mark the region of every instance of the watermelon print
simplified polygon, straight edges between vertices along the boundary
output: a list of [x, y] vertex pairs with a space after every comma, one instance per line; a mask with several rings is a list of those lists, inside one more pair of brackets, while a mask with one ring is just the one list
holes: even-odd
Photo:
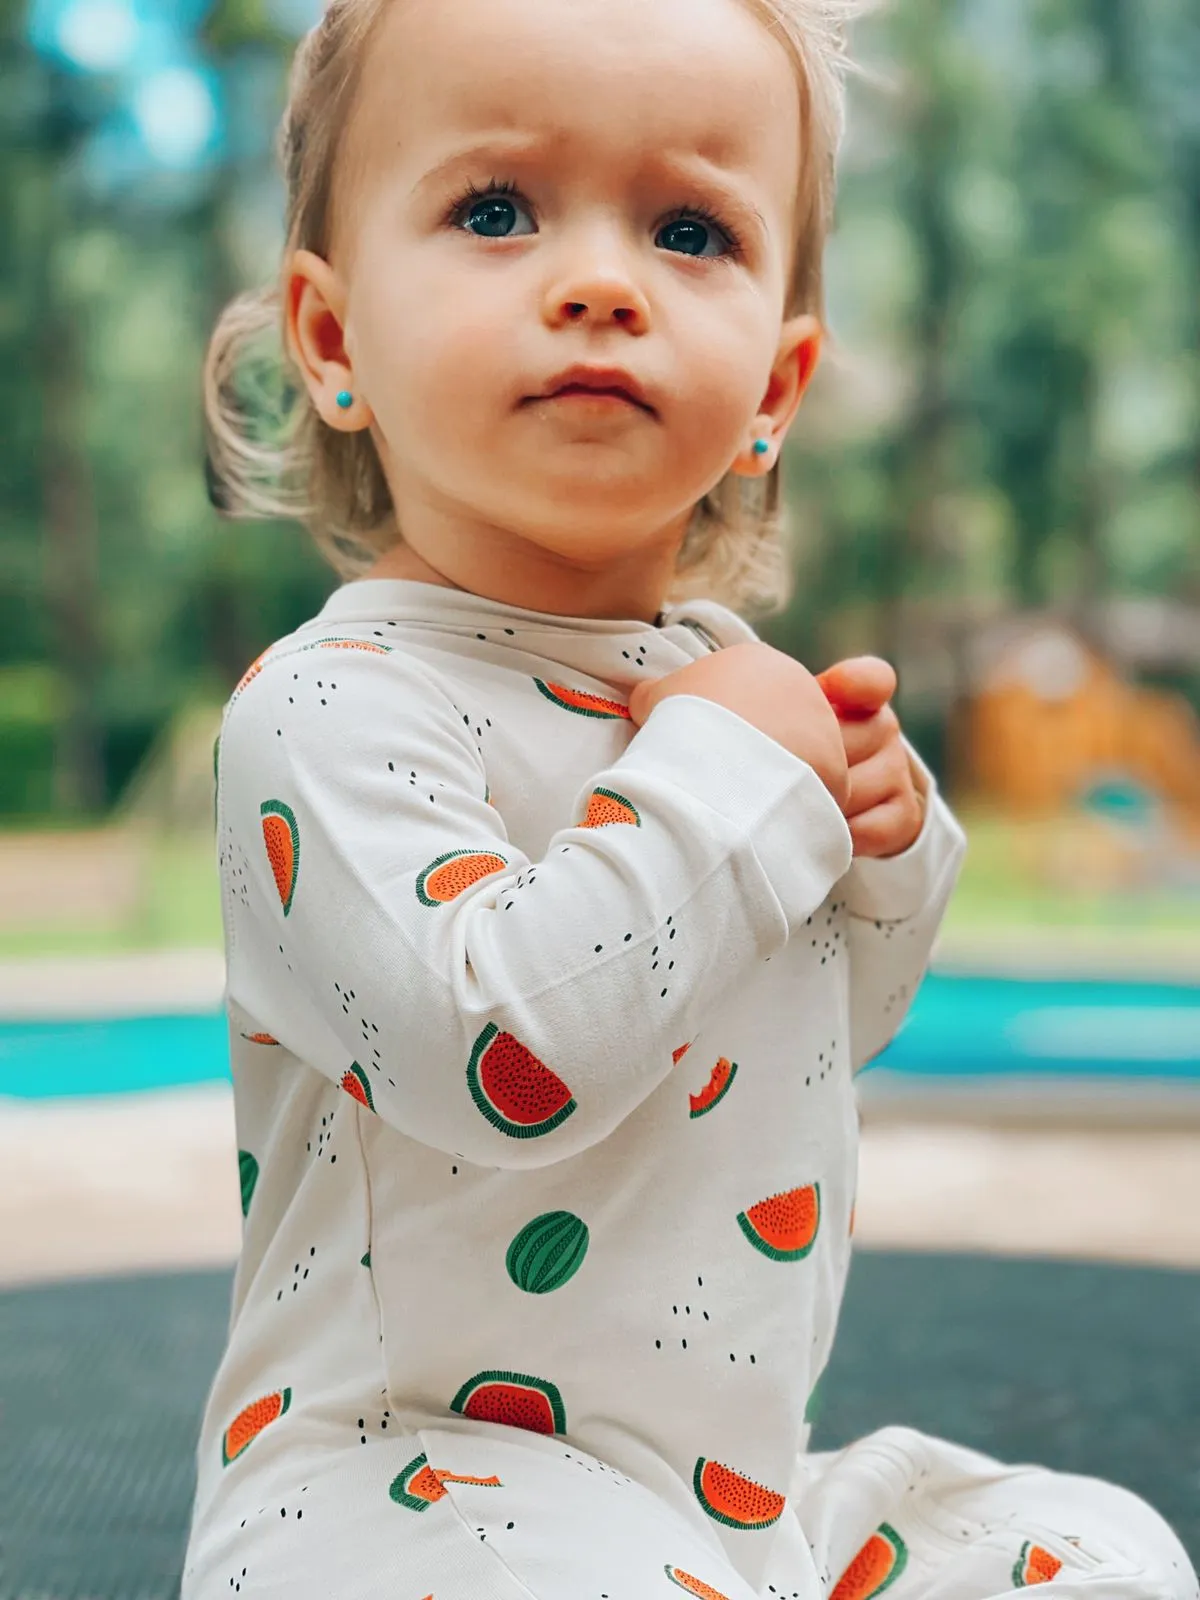
[[748, 1241], [761, 1253], [774, 1261], [791, 1262], [807, 1257], [815, 1244], [820, 1223], [820, 1185], [812, 1184], [779, 1194], [759, 1202], [737, 1216], [737, 1222]]
[[260, 809], [264, 842], [285, 916], [289, 915], [293, 902], [298, 871], [300, 849], [298, 828], [294, 814], [287, 803], [273, 799], [262, 803]]
[[692, 1120], [704, 1116], [722, 1101], [732, 1086], [738, 1070], [738, 1064], [721, 1056], [714, 1067], [708, 1085], [699, 1095], [689, 1095], [690, 1110], [689, 1115]]
[[589, 1247], [589, 1230], [581, 1219], [568, 1211], [560, 1210], [538, 1216], [524, 1226], [512, 1240], [506, 1255], [506, 1267], [510, 1278], [519, 1289], [532, 1294], [550, 1293], [564, 1286], [580, 1268]]
[[252, 1153], [239, 1149], [238, 1159], [241, 1201], [243, 1216], [247, 1216], [259, 1174], [259, 1165]]
[[1062, 1568], [1064, 1563], [1043, 1547], [1028, 1540], [1023, 1546], [1013, 1570], [1012, 1579], [1014, 1588], [1022, 1588], [1051, 1582]]
[[264, 651], [252, 662], [236, 685], [231, 696], [231, 702], [239, 696], [245, 689], [261, 672], [268, 651]]
[[393, 1501], [409, 1510], [423, 1512], [446, 1496], [445, 1483], [456, 1483], [490, 1487], [502, 1487], [501, 1479], [494, 1475], [486, 1478], [459, 1475], [431, 1467], [425, 1454], [421, 1454], [408, 1464], [390, 1485], [389, 1494]]
[[464, 849], [440, 856], [420, 873], [416, 882], [416, 896], [423, 906], [434, 908], [449, 902], [481, 880], [508, 867], [509, 863], [503, 857], [491, 852], [480, 852]]
[[534, 682], [540, 693], [553, 703], [565, 709], [581, 715], [609, 720], [620, 719], [630, 719], [630, 713], [627, 705], [599, 696], [535, 678]]
[[468, 1089], [477, 1108], [489, 1123], [507, 1136], [521, 1139], [545, 1136], [561, 1125], [578, 1108], [575, 1100], [562, 1080], [511, 1034], [500, 1030], [490, 1022], [476, 1040], [467, 1069]]
[[536, 1377], [505, 1371], [485, 1371], [475, 1375], [461, 1387], [450, 1404], [450, 1410], [474, 1420], [506, 1425], [548, 1435], [566, 1432], [565, 1411], [559, 1390], [553, 1383]]
[[317, 641], [304, 649], [344, 649], [361, 651], [386, 655], [393, 652], [393, 647], [383, 645], [369, 641], [347, 637], [331, 636]]
[[369, 1249], [363, 1254], [360, 1260], [360, 1265], [367, 1268], [371, 1268], [371, 1253]]
[[249, 1034], [242, 1032], [241, 1037], [249, 1042], [265, 1046], [278, 1046], [280, 1041], [268, 1033], [262, 1031]]
[[785, 1497], [745, 1477], [720, 1463], [702, 1457], [697, 1460], [693, 1477], [694, 1492], [705, 1512], [722, 1525], [739, 1530], [764, 1528], [778, 1521], [786, 1505]]
[[677, 1065], [682, 1058], [691, 1048], [691, 1041], [673, 1050], [672, 1055], [672, 1059], [673, 1065]]
[[668, 1564], [664, 1569], [667, 1577], [680, 1588], [701, 1600], [729, 1600], [719, 1591], [680, 1568]]
[[288, 1411], [293, 1391], [288, 1387], [261, 1398], [244, 1407], [229, 1425], [222, 1438], [222, 1462], [226, 1467], [236, 1460], [261, 1432]]
[[340, 1081], [340, 1087], [360, 1104], [370, 1111], [374, 1111], [373, 1097], [369, 1081], [363, 1068], [357, 1062], [353, 1062], [350, 1067], [343, 1075]]
[[598, 786], [589, 797], [585, 818], [578, 826], [582, 828], [596, 828], [620, 824], [642, 827], [641, 815], [628, 799], [615, 791]]
[[892, 1526], [883, 1522], [852, 1560], [830, 1596], [830, 1600], [874, 1600], [892, 1585], [902, 1574], [907, 1564], [908, 1554], [904, 1541]]

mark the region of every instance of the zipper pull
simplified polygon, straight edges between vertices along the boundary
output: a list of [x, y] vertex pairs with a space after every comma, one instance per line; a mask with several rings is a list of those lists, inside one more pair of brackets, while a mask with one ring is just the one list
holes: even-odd
[[677, 618], [678, 623], [686, 627], [700, 638], [710, 652], [715, 652], [721, 650], [722, 646], [709, 631], [700, 623], [694, 619], [686, 617]]

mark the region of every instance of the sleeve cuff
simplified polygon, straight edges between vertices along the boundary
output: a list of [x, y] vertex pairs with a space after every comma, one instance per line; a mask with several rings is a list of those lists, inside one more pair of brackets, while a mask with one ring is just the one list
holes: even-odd
[[650, 737], [634, 739], [619, 765], [646, 765], [704, 804], [748, 839], [792, 931], [796, 930], [845, 875], [853, 859], [853, 840], [844, 815], [815, 769], [730, 709], [697, 695], [669, 696], [655, 707], [643, 730]]

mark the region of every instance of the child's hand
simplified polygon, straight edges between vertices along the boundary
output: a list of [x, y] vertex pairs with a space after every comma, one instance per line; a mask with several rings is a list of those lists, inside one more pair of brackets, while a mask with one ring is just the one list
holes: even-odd
[[694, 661], [658, 679], [637, 684], [629, 698], [630, 719], [640, 729], [661, 699], [678, 694], [694, 695], [725, 706], [812, 767], [844, 813], [849, 791], [847, 759], [838, 720], [818, 680], [799, 662], [761, 641], [737, 643]]
[[890, 704], [898, 683], [894, 669], [881, 658], [866, 656], [840, 662], [816, 676], [841, 724], [850, 780], [850, 797], [843, 810], [849, 824], [856, 856], [884, 858], [902, 853], [913, 844], [923, 828], [928, 788], [903, 747], [899, 721]]

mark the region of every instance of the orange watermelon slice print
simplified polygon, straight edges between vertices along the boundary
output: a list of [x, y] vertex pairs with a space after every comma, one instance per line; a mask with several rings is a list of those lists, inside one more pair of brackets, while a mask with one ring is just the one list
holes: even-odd
[[468, 1087], [474, 1103], [486, 1120], [507, 1136], [524, 1139], [544, 1136], [560, 1126], [578, 1107], [565, 1083], [510, 1033], [500, 1031], [494, 1023], [488, 1023], [475, 1042], [467, 1069]]
[[691, 1048], [692, 1042], [688, 1042], [672, 1051], [672, 1062], [675, 1066]]
[[490, 1487], [503, 1487], [501, 1480], [495, 1475], [488, 1477], [463, 1476], [431, 1467], [425, 1454], [421, 1454], [408, 1464], [392, 1481], [389, 1491], [390, 1498], [399, 1505], [417, 1512], [424, 1512], [429, 1506], [446, 1497], [445, 1483], [454, 1483]]
[[293, 1391], [288, 1387], [251, 1402], [231, 1421], [222, 1438], [222, 1462], [226, 1467], [237, 1459], [261, 1432], [288, 1411]]
[[239, 696], [261, 671], [269, 650], [263, 652], [252, 662], [236, 685], [231, 696], [231, 701]]
[[492, 852], [480, 852], [464, 849], [441, 855], [420, 873], [416, 882], [416, 895], [422, 905], [433, 908], [449, 902], [483, 879], [508, 867], [507, 859]]
[[369, 1081], [365, 1071], [358, 1062], [353, 1062], [348, 1070], [341, 1076], [340, 1087], [360, 1104], [370, 1111], [374, 1111], [373, 1097]]
[[576, 689], [535, 678], [534, 682], [540, 693], [553, 703], [567, 710], [589, 717], [605, 719], [631, 719], [628, 706], [619, 702]]
[[738, 1529], [761, 1529], [778, 1521], [786, 1505], [786, 1497], [745, 1477], [720, 1463], [702, 1457], [697, 1460], [693, 1477], [694, 1491], [702, 1507], [710, 1517], [727, 1527]]
[[680, 1588], [701, 1600], [729, 1600], [726, 1596], [712, 1586], [693, 1576], [682, 1569], [668, 1564], [664, 1569], [667, 1577]]
[[737, 1222], [748, 1241], [765, 1256], [779, 1262], [797, 1261], [809, 1256], [817, 1237], [820, 1219], [820, 1185], [811, 1184], [779, 1194], [759, 1202], [738, 1215]]
[[589, 797], [585, 819], [578, 825], [582, 828], [596, 828], [618, 824], [642, 826], [640, 814], [629, 800], [615, 791], [604, 787], [597, 787]]
[[738, 1064], [721, 1056], [714, 1067], [707, 1085], [698, 1095], [689, 1095], [690, 1111], [690, 1119], [694, 1120], [708, 1113], [725, 1097], [732, 1085], [738, 1070]]
[[1043, 1547], [1031, 1541], [1026, 1541], [1014, 1566], [1012, 1578], [1014, 1588], [1022, 1588], [1051, 1582], [1062, 1569], [1063, 1562]]
[[888, 1523], [882, 1523], [851, 1561], [832, 1593], [829, 1600], [874, 1600], [892, 1585], [905, 1569], [908, 1556], [906, 1545], [898, 1533]]
[[547, 1435], [566, 1432], [565, 1410], [559, 1389], [552, 1382], [524, 1374], [491, 1370], [478, 1373], [461, 1387], [450, 1404], [450, 1410], [477, 1421], [497, 1423]]
[[299, 833], [294, 813], [284, 801], [274, 799], [262, 802], [260, 809], [264, 842], [285, 916], [289, 915], [294, 897], [299, 863]]

